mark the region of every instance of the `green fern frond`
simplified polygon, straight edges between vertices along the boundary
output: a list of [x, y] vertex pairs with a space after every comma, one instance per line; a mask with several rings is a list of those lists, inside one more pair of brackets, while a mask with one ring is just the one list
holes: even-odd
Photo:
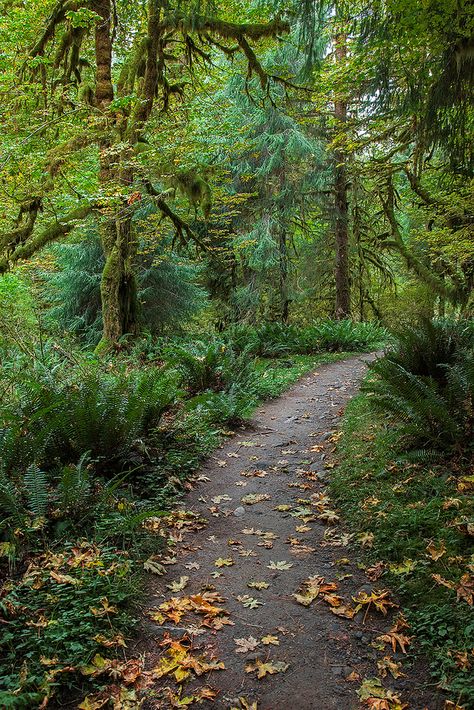
[[32, 464], [27, 470], [24, 476], [24, 485], [27, 496], [27, 508], [35, 517], [43, 517], [48, 507], [48, 482], [45, 474], [36, 464]]

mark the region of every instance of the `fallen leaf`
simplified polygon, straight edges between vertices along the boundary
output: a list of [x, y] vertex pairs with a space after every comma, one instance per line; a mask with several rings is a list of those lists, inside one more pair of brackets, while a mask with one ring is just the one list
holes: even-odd
[[417, 565], [417, 563], [411, 559], [404, 559], [402, 563], [396, 564], [390, 564], [389, 568], [392, 573], [398, 575], [410, 574]]
[[349, 619], [353, 619], [357, 611], [352, 607], [341, 604], [340, 606], [336, 607], [330, 607], [330, 611], [334, 614], [340, 617]]
[[465, 573], [461, 578], [459, 583], [456, 589], [457, 599], [466, 601], [468, 605], [472, 606], [474, 601], [474, 577], [469, 574], [470, 573]]
[[340, 520], [340, 518], [335, 512], [335, 511], [330, 510], [326, 510], [317, 516], [318, 518], [319, 519], [330, 524], [334, 524]]
[[60, 584], [70, 584], [73, 586], [79, 586], [82, 584], [81, 580], [71, 576], [56, 572], [53, 569], [50, 573], [50, 577]]
[[235, 651], [237, 653], [247, 653], [252, 651], [256, 649], [261, 643], [254, 637], [251, 636], [247, 638], [234, 639], [235, 643], [236, 643], [237, 647]]
[[194, 570], [192, 569], [198, 570], [200, 569], [200, 565], [196, 562], [191, 562], [189, 563], [184, 565], [185, 568], [189, 570]]
[[397, 605], [389, 599], [390, 592], [387, 590], [381, 590], [377, 591], [373, 591], [369, 594], [363, 590], [355, 597], [351, 597], [356, 604], [356, 613], [364, 607], [366, 607], [366, 614], [373, 606], [385, 616], [388, 612], [388, 609], [392, 607], [397, 607]]
[[381, 641], [385, 643], [389, 643], [391, 645], [393, 652], [397, 652], [397, 645], [403, 654], [406, 654], [406, 646], [410, 644], [411, 638], [403, 634], [391, 630], [385, 634], [378, 636], [375, 640]]
[[384, 572], [385, 570], [385, 566], [384, 562], [380, 561], [370, 567], [366, 568], [365, 573], [369, 580], [373, 582], [377, 581]]
[[247, 582], [247, 586], [250, 588], [254, 588], [260, 591], [264, 589], [266, 589], [270, 587], [269, 583], [262, 581], [256, 581], [254, 582]]
[[233, 559], [231, 558], [219, 558], [215, 560], [215, 566], [219, 568], [222, 567], [227, 566], [231, 566], [235, 564]]
[[432, 540], [425, 548], [430, 558], [435, 561], [439, 560], [446, 552], [446, 548], [445, 541], [441, 540], [437, 546]]
[[377, 667], [380, 672], [382, 678], [386, 677], [389, 672], [394, 679], [401, 677], [405, 675], [400, 669], [400, 664], [396, 662], [389, 656], [384, 656], [383, 659], [379, 659], [377, 662]]
[[374, 534], [370, 532], [363, 532], [358, 535], [358, 540], [362, 547], [371, 547], [373, 546]]
[[186, 587], [189, 580], [189, 577], [185, 576], [181, 576], [179, 580], [174, 581], [167, 585], [166, 586], [170, 591], [175, 592], [181, 591]]
[[238, 699], [239, 703], [239, 706], [234, 706], [229, 709], [231, 710], [258, 710], [257, 701], [254, 702], [246, 700], [243, 696]]
[[257, 678], [259, 679], [263, 678], [267, 675], [270, 675], [282, 672], [284, 672], [289, 668], [289, 664], [283, 662], [277, 661], [268, 661], [264, 662], [259, 659], [256, 659], [255, 663], [247, 665], [245, 669], [246, 673], [250, 673], [257, 670]]
[[212, 502], [216, 504], [219, 504], [224, 501], [227, 502], [232, 500], [232, 498], [230, 496], [226, 495], [219, 495], [212, 498], [211, 499]]
[[237, 595], [237, 600], [242, 603], [244, 607], [254, 609], [265, 604], [263, 602], [248, 595]]
[[106, 647], [116, 647], [120, 646], [122, 647], [126, 647], [126, 643], [122, 634], [117, 634], [111, 638], [109, 638], [102, 634], [96, 634], [93, 638], [96, 642]]
[[269, 500], [271, 497], [267, 494], [247, 494], [241, 498], [241, 502], [247, 505], [252, 505], [264, 501]]
[[158, 575], [163, 575], [166, 571], [165, 567], [161, 564], [155, 561], [151, 558], [143, 563], [143, 568], [144, 566], [145, 571]]
[[279, 645], [280, 643], [278, 637], [273, 635], [267, 635], [263, 637], [262, 636], [261, 643], [265, 645]]
[[305, 525], [298, 525], [300, 526], [296, 526], [295, 530], [299, 533], [305, 533], [310, 531], [313, 529], [309, 526]]
[[267, 564], [267, 568], [275, 570], [286, 570], [290, 569], [293, 565], [293, 563], [284, 560], [282, 561], [270, 561], [268, 565]]

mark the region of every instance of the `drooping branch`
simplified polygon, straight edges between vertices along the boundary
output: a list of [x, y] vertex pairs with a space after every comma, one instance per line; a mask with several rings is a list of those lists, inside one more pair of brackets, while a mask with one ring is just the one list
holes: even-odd
[[153, 185], [150, 180], [145, 180], [144, 184], [148, 194], [154, 197], [154, 202], [163, 215], [171, 221], [176, 231], [176, 235], [183, 245], [188, 243], [188, 241], [192, 241], [204, 250], [208, 250], [206, 246], [199, 238], [188, 223], [184, 220], [175, 212], [171, 208], [164, 198], [173, 193], [173, 189], [163, 192], [158, 192]]
[[291, 30], [289, 24], [279, 19], [266, 23], [234, 23], [221, 20], [215, 18], [193, 17], [192, 20], [182, 17], [180, 18], [175, 16], [164, 19], [162, 27], [166, 29], [178, 29], [186, 33], [196, 32], [214, 34], [220, 36], [221, 38], [238, 40], [242, 37], [253, 40], [258, 40], [288, 33]]
[[409, 269], [411, 270], [435, 292], [446, 298], [452, 302], [456, 302], [457, 290], [447, 286], [443, 279], [438, 276], [410, 251], [405, 244], [400, 229], [395, 213], [393, 198], [393, 190], [390, 183], [388, 186], [388, 196], [384, 197], [379, 191], [379, 196], [385, 216], [391, 228], [392, 240], [384, 242], [384, 246], [393, 248], [401, 255]]
[[240, 48], [241, 48], [247, 59], [248, 65], [248, 78], [250, 79], [254, 73], [258, 75], [262, 89], [265, 89], [268, 82], [268, 76], [267, 74], [258, 60], [256, 55], [244, 36], [243, 35], [237, 39]]
[[68, 11], [76, 11], [79, 9], [91, 6], [91, 0], [60, 0], [49, 17], [47, 24], [42, 34], [30, 51], [30, 57], [42, 56], [48, 43], [54, 39], [57, 26], [65, 20]]
[[[68, 234], [86, 217], [91, 213], [94, 208], [93, 204], [87, 203], [76, 208], [62, 218], [56, 220], [48, 225], [41, 231], [17, 246], [10, 254], [3, 254], [0, 258], [0, 273], [4, 273], [10, 269], [18, 260], [28, 259], [42, 248]], [[3, 237], [1, 241], [3, 244]]]
[[422, 186], [418, 178], [411, 172], [406, 165], [403, 169], [409, 181], [410, 185], [412, 189], [423, 201], [427, 205], [440, 207], [442, 206], [446, 206], [446, 202], [439, 199], [436, 199], [430, 195], [426, 189]]

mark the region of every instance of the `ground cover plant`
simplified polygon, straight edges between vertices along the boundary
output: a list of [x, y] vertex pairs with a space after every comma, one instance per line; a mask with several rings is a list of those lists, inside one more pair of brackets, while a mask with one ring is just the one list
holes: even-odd
[[[344, 361], [353, 354], [378, 353], [358, 397], [347, 411], [343, 464], [335, 470], [334, 491], [349, 521], [383, 558], [385, 578], [413, 603], [411, 623], [451, 701], [466, 710], [474, 700], [466, 682], [473, 664], [463, 634], [471, 630], [464, 612], [471, 606], [470, 511], [474, 422], [473, 288], [474, 284], [472, 7], [468, 1], [271, 0], [0, 0], [0, 578], [0, 707], [23, 707], [138, 708], [153, 682], [131, 640], [150, 581], [164, 578], [186, 534], [198, 534], [204, 524], [184, 503], [204, 479], [203, 462], [217, 461], [223, 473], [230, 468], [219, 447], [247, 428], [261, 405], [298, 386], [308, 407], [287, 424], [316, 422], [295, 454], [290, 440], [270, 467], [251, 468], [262, 452], [250, 452], [242, 486], [265, 486], [270, 475], [294, 475], [291, 485], [301, 498], [295, 509], [272, 511], [304, 522], [312, 505], [317, 525], [339, 525], [340, 513], [316, 498], [318, 466], [340, 411], [334, 399], [356, 387], [349, 374], [307, 400], [301, 377], [317, 389], [314, 372], [326, 364], [346, 373]], [[164, 651], [163, 684], [177, 656], [178, 674], [205, 676], [220, 664], [185, 641]], [[378, 687], [383, 675], [356, 691], [347, 680], [344, 700], [383, 710], [404, 710], [403, 702]], [[222, 613], [209, 609], [218, 598], [189, 595], [182, 612], [196, 611], [215, 631]], [[164, 700], [171, 708], [212, 701], [216, 693], [205, 685], [189, 700], [181, 687]], [[282, 665], [254, 663], [249, 670], [259, 680], [285, 672]], [[242, 492], [239, 514], [267, 500], [265, 491]], [[259, 701], [228, 692], [238, 710], [255, 710]], [[226, 499], [216, 492], [208, 510], [214, 524]], [[268, 570], [296, 572], [283, 557]], [[264, 606], [240, 593], [244, 610]], [[165, 592], [180, 593], [188, 582], [179, 578]], [[316, 585], [306, 579], [297, 595], [313, 594]], [[346, 606], [326, 588], [324, 602]], [[312, 549], [291, 534], [290, 548]], [[263, 537], [256, 553], [271, 549], [272, 539]], [[254, 549], [241, 554], [251, 565]], [[250, 652], [247, 638], [238, 653]]]
[[360, 394], [348, 405], [343, 424], [343, 437], [339, 445], [340, 465], [335, 469], [331, 488], [355, 536], [365, 549], [366, 563], [375, 578], [397, 590], [403, 603], [411, 629], [417, 636], [420, 649], [427, 653], [435, 680], [451, 692], [460, 706], [470, 707], [473, 702], [472, 624], [474, 543], [473, 536], [472, 464], [474, 455], [472, 432], [472, 383], [468, 375], [473, 351], [472, 323], [439, 321], [425, 323], [404, 333], [398, 345], [383, 358], [374, 364]]

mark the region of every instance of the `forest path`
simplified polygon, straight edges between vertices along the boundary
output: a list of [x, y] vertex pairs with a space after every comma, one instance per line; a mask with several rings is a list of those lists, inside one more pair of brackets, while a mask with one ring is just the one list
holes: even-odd
[[[184, 707], [188, 698], [201, 699], [199, 707], [274, 710], [350, 710], [361, 706], [356, 692], [364, 680], [382, 675], [376, 664], [387, 656], [397, 663], [404, 657], [382, 641], [377, 651], [370, 643], [393, 626], [396, 613], [386, 617], [371, 611], [364, 620], [364, 610], [351, 619], [355, 595], [385, 586], [371, 581], [357, 565], [358, 548], [334, 515], [332, 503], [325, 498], [325, 487], [332, 470], [324, 467], [326, 454], [337, 438], [335, 431], [342, 408], [356, 392], [370, 354], [319, 367], [318, 371], [305, 376], [281, 397], [259, 406], [250, 425], [227, 441], [199, 471], [197, 487], [187, 495], [181, 510], [192, 511], [208, 521], [201, 527], [192, 516], [174, 516], [170, 533], [177, 543], [164, 576], [154, 578], [142, 636], [136, 649], [147, 654], [147, 667], [152, 670], [157, 684], [147, 692], [146, 708]], [[390, 674], [381, 681], [412, 708], [434, 710], [443, 706], [441, 698], [426, 689], [427, 675], [423, 667], [414, 667], [395, 680]], [[312, 588], [319, 595], [306, 607], [293, 596], [310, 576], [316, 579]], [[216, 670], [196, 678], [212, 662], [225, 663], [225, 670]], [[175, 678], [188, 675], [182, 689]], [[376, 708], [403, 707], [381, 702]], [[174, 591], [166, 586], [178, 581]]]

